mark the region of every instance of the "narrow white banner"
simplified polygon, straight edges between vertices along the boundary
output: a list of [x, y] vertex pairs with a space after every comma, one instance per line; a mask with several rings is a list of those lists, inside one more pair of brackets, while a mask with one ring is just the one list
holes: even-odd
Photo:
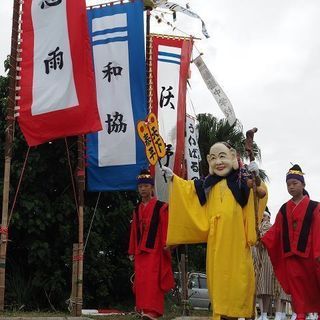
[[236, 117], [231, 103], [225, 93], [217, 82], [204, 62], [200, 55], [193, 61], [199, 70], [200, 73], [210, 92], [211, 92], [230, 125], [233, 125], [236, 120]]
[[187, 171], [187, 180], [195, 180], [200, 178], [199, 173], [199, 167], [200, 169], [199, 162], [201, 161], [201, 157], [199, 148], [198, 143], [198, 131], [197, 131], [195, 118], [194, 118], [187, 114], [186, 117], [186, 126], [185, 149], [185, 156]]
[[170, 160], [170, 167], [174, 167], [176, 149], [177, 135], [178, 102], [179, 92], [180, 71], [181, 53], [181, 48], [161, 45], [158, 46], [158, 76], [157, 81], [158, 85], [157, 89], [158, 93], [158, 114], [159, 130], [162, 137], [166, 143], [172, 145], [173, 156]]

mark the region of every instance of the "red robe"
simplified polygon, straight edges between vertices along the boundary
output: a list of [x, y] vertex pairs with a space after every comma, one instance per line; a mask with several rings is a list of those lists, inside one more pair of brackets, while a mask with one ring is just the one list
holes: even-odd
[[320, 312], [320, 263], [316, 260], [320, 255], [320, 205], [317, 203], [310, 203], [309, 197], [305, 196], [297, 205], [291, 200], [284, 204], [277, 215], [275, 223], [269, 230], [261, 240], [267, 249], [276, 275], [284, 291], [292, 296], [292, 302], [295, 313]]
[[131, 226], [130, 242], [128, 251], [129, 255], [134, 255], [134, 265], [135, 275], [133, 288], [136, 298], [136, 309], [139, 311], [150, 311], [159, 315], [163, 315], [164, 296], [174, 285], [174, 280], [171, 265], [171, 258], [170, 251], [164, 249], [166, 242], [168, 219], [168, 208], [167, 204], [159, 201], [154, 197], [145, 205], [141, 202], [134, 211], [133, 216], [133, 220]]

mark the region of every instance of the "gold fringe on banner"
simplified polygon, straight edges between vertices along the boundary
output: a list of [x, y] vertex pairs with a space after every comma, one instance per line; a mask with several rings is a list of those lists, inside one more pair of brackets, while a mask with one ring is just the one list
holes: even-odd
[[105, 7], [110, 6], [110, 7], [114, 5], [127, 3], [131, 3], [136, 1], [140, 1], [145, 2], [142, 0], [117, 0], [113, 1], [94, 5], [87, 6], [86, 9], [89, 10], [97, 8]]
[[152, 33], [151, 32], [150, 37], [156, 37], [164, 39], [182, 40], [189, 40], [191, 41], [195, 39], [197, 39], [192, 36], [182, 36], [170, 35], [158, 34]]

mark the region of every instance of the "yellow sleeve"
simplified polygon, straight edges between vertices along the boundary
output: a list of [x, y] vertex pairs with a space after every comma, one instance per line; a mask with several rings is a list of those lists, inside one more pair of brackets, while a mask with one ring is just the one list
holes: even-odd
[[257, 241], [256, 222], [256, 218], [257, 218], [258, 227], [259, 225], [261, 220], [267, 203], [268, 196], [267, 189], [266, 185], [263, 183], [261, 185], [263, 186], [266, 191], [266, 195], [263, 199], [258, 199], [258, 216], [256, 217], [254, 208], [254, 202], [253, 191], [251, 188], [250, 193], [250, 194], [247, 205], [243, 208], [245, 228], [247, 240], [247, 244], [251, 246], [255, 245]]
[[194, 181], [189, 180], [189, 181], [184, 180], [175, 175], [173, 180], [171, 183], [169, 193], [169, 215], [167, 239], [167, 245], [185, 244], [207, 242], [209, 226], [206, 210], [206, 205], [202, 206], [200, 204], [194, 186]]

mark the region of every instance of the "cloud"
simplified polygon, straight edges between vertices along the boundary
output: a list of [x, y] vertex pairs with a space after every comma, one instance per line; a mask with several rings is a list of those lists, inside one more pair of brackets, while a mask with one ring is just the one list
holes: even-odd
[[3, 3], [1, 3], [0, 17], [1, 25], [1, 34], [0, 38], [1, 42], [0, 51], [0, 75], [5, 73], [4, 72], [4, 68], [3, 63], [6, 59], [10, 52], [11, 45], [12, 19], [13, 4], [13, 0], [7, 0]]
[[[314, 199], [319, 198], [318, 184], [320, 180], [319, 165], [320, 154], [318, 120], [320, 116], [319, 102], [320, 98], [319, 84], [320, 80], [320, 38], [318, 34], [320, 27], [320, 5], [319, 0], [300, 1], [296, 0], [244, 0], [240, 1], [230, 0], [213, 1], [204, 0], [174, 1], [180, 4], [189, 3], [193, 11], [200, 15], [205, 22], [210, 35], [210, 39], [204, 39], [201, 30], [201, 22], [197, 19], [178, 13], [175, 34], [182, 35], [191, 34], [204, 40], [195, 41], [194, 57], [199, 51], [204, 53], [203, 59], [232, 102], [237, 116], [243, 124], [244, 131], [256, 126], [260, 129], [256, 135], [256, 141], [262, 150], [262, 162], [260, 166], [266, 170], [270, 179], [269, 190], [269, 206], [274, 215], [284, 201], [289, 198], [285, 183], [285, 174], [290, 166], [290, 161], [299, 163], [306, 173], [307, 190]], [[208, 112], [222, 119], [223, 115], [204, 83], [196, 68], [192, 65], [192, 73], [190, 97], [197, 113]], [[13, 0], [6, 0], [1, 3], [0, 19], [1, 24], [0, 68], [10, 49], [11, 21]], [[152, 32], [173, 33], [173, 29], [164, 23], [159, 24], [152, 18]], [[91, 5], [104, 2], [103, 0], [87, 0], [87, 4]], [[166, 15], [166, 19], [172, 22], [172, 16]], [[160, 14], [155, 9], [152, 14]], [[181, 29], [185, 33], [178, 33]]]

